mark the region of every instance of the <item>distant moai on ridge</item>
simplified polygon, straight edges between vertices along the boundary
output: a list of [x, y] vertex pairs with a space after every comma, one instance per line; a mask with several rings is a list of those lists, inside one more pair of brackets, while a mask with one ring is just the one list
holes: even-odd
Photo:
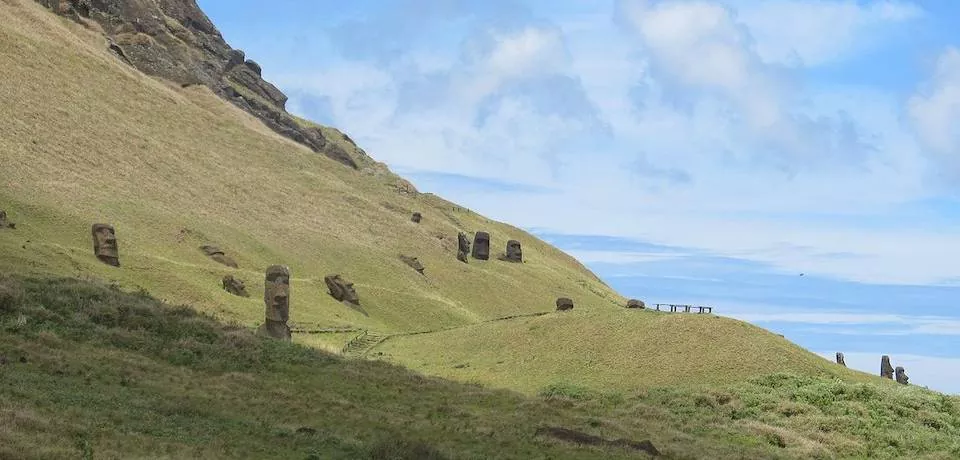
[[104, 263], [116, 267], [120, 267], [118, 252], [118, 247], [116, 237], [115, 230], [111, 225], [105, 224], [92, 224], [92, 233], [95, 256]]
[[257, 330], [258, 335], [264, 336], [287, 341], [291, 340], [291, 332], [287, 323], [289, 319], [290, 273], [288, 266], [278, 265], [272, 265], [266, 269], [265, 276], [264, 296], [265, 308], [265, 322]]
[[468, 256], [471, 250], [471, 246], [470, 242], [465, 233], [461, 232], [458, 232], [458, 250], [457, 259], [464, 263], [468, 263]]
[[422, 219], [422, 214], [419, 212], [414, 212], [411, 217], [411, 221], [415, 223], [420, 223]]
[[522, 263], [523, 260], [522, 255], [522, 250], [520, 242], [516, 240], [509, 240], [507, 243], [505, 253], [501, 260], [517, 263]]
[[905, 373], [905, 369], [901, 366], [897, 366], [895, 369], [895, 376], [897, 382], [903, 385], [908, 385], [909, 377]]
[[574, 307], [573, 299], [563, 297], [556, 299], [556, 311], [563, 311], [572, 310]]
[[881, 359], [881, 368], [880, 375], [884, 378], [893, 379], [895, 370], [892, 366], [888, 355], [883, 355]]
[[15, 229], [16, 227], [15, 223], [8, 221], [7, 213], [3, 210], [0, 210], [0, 229], [4, 229], [8, 228], [11, 229]]
[[330, 295], [339, 301], [359, 306], [360, 302], [352, 282], [349, 282], [344, 279], [338, 274], [324, 276], [324, 280]]
[[481, 260], [489, 260], [489, 256], [490, 236], [488, 232], [480, 231], [475, 234], [473, 243], [472, 256], [473, 258]]
[[213, 245], [204, 245], [199, 248], [209, 257], [213, 260], [232, 268], [238, 268], [238, 264], [233, 258], [226, 255], [224, 251], [217, 246]]
[[836, 355], [836, 360], [837, 364], [839, 364], [845, 367], [846, 367], [844, 355], [842, 352], [837, 352]]

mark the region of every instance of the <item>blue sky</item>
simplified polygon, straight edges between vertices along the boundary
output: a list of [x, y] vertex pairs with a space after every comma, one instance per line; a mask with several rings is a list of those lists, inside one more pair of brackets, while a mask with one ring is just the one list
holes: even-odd
[[578, 257], [623, 294], [651, 301], [715, 305], [717, 313], [752, 321], [826, 357], [843, 350], [850, 366], [877, 373], [882, 353], [905, 367], [913, 383], [960, 394], [960, 95], [960, 4], [951, 1], [727, 0], [493, 1], [445, 0], [309, 1], [199, 0], [229, 42], [263, 65], [263, 75], [290, 95], [289, 111], [342, 128], [373, 156], [412, 180], [421, 190], [438, 193], [489, 216], [521, 226]]

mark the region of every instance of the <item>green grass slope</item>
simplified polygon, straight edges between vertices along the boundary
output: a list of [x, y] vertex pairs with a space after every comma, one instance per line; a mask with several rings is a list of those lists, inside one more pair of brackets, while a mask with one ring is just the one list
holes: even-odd
[[393, 336], [371, 351], [372, 356], [405, 364], [420, 371], [454, 379], [513, 388], [532, 394], [550, 385], [571, 384], [618, 390], [676, 385], [727, 384], [786, 370], [797, 374], [841, 378], [852, 381], [881, 380], [835, 364], [804, 350], [775, 334], [740, 321], [709, 315], [685, 315], [636, 310], [575, 310], [540, 316], [517, 318], [424, 334]]
[[588, 459], [647, 458], [645, 454], [624, 447], [579, 445], [536, 433], [540, 427], [562, 427], [605, 439], [650, 440], [666, 458], [721, 459], [897, 458], [946, 459], [960, 456], [960, 400], [914, 387], [851, 383], [823, 378], [777, 375], [711, 388], [600, 392], [573, 385], [554, 385], [535, 397], [425, 377], [382, 362], [344, 359], [300, 345], [261, 339], [240, 325], [224, 325], [189, 307], [170, 307], [141, 292], [127, 293], [115, 286], [68, 279], [0, 277], [0, 458], [23, 459], [98, 458], [471, 459]]

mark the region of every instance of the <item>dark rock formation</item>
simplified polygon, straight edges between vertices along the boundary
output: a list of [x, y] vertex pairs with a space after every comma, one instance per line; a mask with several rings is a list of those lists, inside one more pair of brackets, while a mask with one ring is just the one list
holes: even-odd
[[470, 242], [466, 235], [462, 232], [458, 232], [458, 250], [457, 259], [464, 263], [468, 262], [467, 254], [470, 254], [471, 246]]
[[0, 210], [0, 229], [15, 229], [15, 223], [8, 221], [7, 213], [3, 210]]
[[338, 274], [325, 276], [324, 281], [329, 290], [329, 294], [337, 300], [342, 302], [346, 302], [355, 305], [360, 305], [358, 295], [353, 287], [353, 283], [345, 280]]
[[420, 223], [422, 219], [422, 214], [419, 212], [414, 212], [411, 217], [411, 221], [415, 223]]
[[93, 224], [92, 229], [94, 252], [97, 258], [106, 264], [118, 267], [120, 266], [118, 255], [118, 247], [115, 234], [115, 230], [112, 226], [105, 224]]
[[281, 265], [274, 265], [266, 268], [265, 279], [264, 299], [265, 305], [265, 323], [258, 328], [257, 333], [263, 336], [284, 340], [291, 341], [291, 331], [287, 324], [289, 316], [290, 272], [288, 267]]
[[909, 385], [909, 377], [905, 373], [905, 369], [901, 366], [897, 366], [895, 369], [895, 373], [896, 381], [901, 384], [905, 385]]
[[556, 303], [557, 311], [564, 311], [571, 310], [575, 307], [572, 299], [562, 297], [557, 299]]
[[475, 234], [473, 243], [472, 256], [473, 258], [481, 260], [488, 260], [489, 256], [490, 236], [488, 232], [480, 231]]
[[505, 253], [501, 260], [511, 262], [520, 263], [523, 261], [522, 256], [522, 251], [520, 242], [515, 240], [509, 240], [507, 243]]
[[883, 355], [881, 359], [881, 368], [880, 375], [884, 378], [893, 379], [894, 373], [894, 369], [891, 364], [889, 356]]
[[110, 49], [125, 61], [146, 74], [166, 79], [185, 87], [197, 84], [205, 85], [222, 97], [255, 116], [276, 132], [354, 169], [358, 169], [358, 165], [348, 152], [326, 138], [318, 127], [303, 123], [285, 111], [287, 97], [278, 88], [261, 77], [261, 68], [255, 61], [245, 59], [243, 51], [233, 49], [226, 43], [221, 34], [193, 0], [35, 0], [56, 13], [82, 23], [87, 20], [96, 22], [107, 37]]
[[408, 256], [401, 254], [399, 257], [403, 262], [415, 270], [423, 276], [425, 269], [421, 262], [415, 257]]
[[209, 257], [215, 261], [227, 266], [234, 268], [238, 268], [238, 264], [230, 257], [225, 254], [223, 250], [216, 246], [210, 245], [203, 245], [200, 249]]
[[224, 290], [231, 294], [242, 297], [249, 297], [249, 295], [245, 288], [245, 284], [242, 280], [235, 278], [231, 275], [225, 275], [222, 280], [222, 286]]
[[645, 304], [643, 301], [636, 299], [630, 299], [627, 303], [627, 308], [636, 309], [646, 309]]
[[839, 364], [845, 367], [846, 367], [845, 361], [844, 354], [840, 352], [836, 352], [836, 360], [837, 364]]
[[560, 427], [541, 427], [536, 430], [536, 435], [546, 435], [562, 441], [570, 442], [582, 445], [618, 447], [632, 449], [632, 450], [645, 452], [651, 456], [660, 456], [661, 454], [657, 448], [648, 440], [640, 441], [636, 441], [625, 439], [608, 440], [600, 437], [569, 429]]

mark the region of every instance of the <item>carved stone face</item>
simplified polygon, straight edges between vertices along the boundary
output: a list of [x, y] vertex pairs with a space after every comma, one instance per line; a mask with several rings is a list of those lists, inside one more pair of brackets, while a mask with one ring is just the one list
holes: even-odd
[[287, 323], [289, 316], [290, 273], [288, 267], [280, 265], [274, 265], [267, 268], [266, 273], [264, 297], [266, 309], [265, 315], [267, 320]]
[[883, 377], [893, 379], [894, 369], [891, 364], [889, 356], [883, 354], [881, 361], [881, 376]]
[[489, 260], [489, 254], [490, 236], [488, 232], [476, 232], [474, 239], [472, 256], [476, 259], [485, 260]]
[[522, 262], [522, 251], [520, 242], [515, 240], [511, 240], [507, 242], [506, 250], [505, 259], [509, 261], [516, 262]]
[[92, 233], [94, 246], [94, 250], [96, 257], [108, 265], [119, 266], [118, 249], [114, 228], [106, 224], [94, 224], [92, 227]]
[[899, 366], [895, 368], [896, 380], [897, 382], [905, 385], [908, 384], [909, 378], [905, 373], [904, 367]]
[[329, 291], [330, 295], [339, 301], [346, 302], [355, 305], [359, 305], [360, 303], [359, 298], [354, 288], [354, 284], [345, 280], [339, 275], [327, 275], [324, 279]]

